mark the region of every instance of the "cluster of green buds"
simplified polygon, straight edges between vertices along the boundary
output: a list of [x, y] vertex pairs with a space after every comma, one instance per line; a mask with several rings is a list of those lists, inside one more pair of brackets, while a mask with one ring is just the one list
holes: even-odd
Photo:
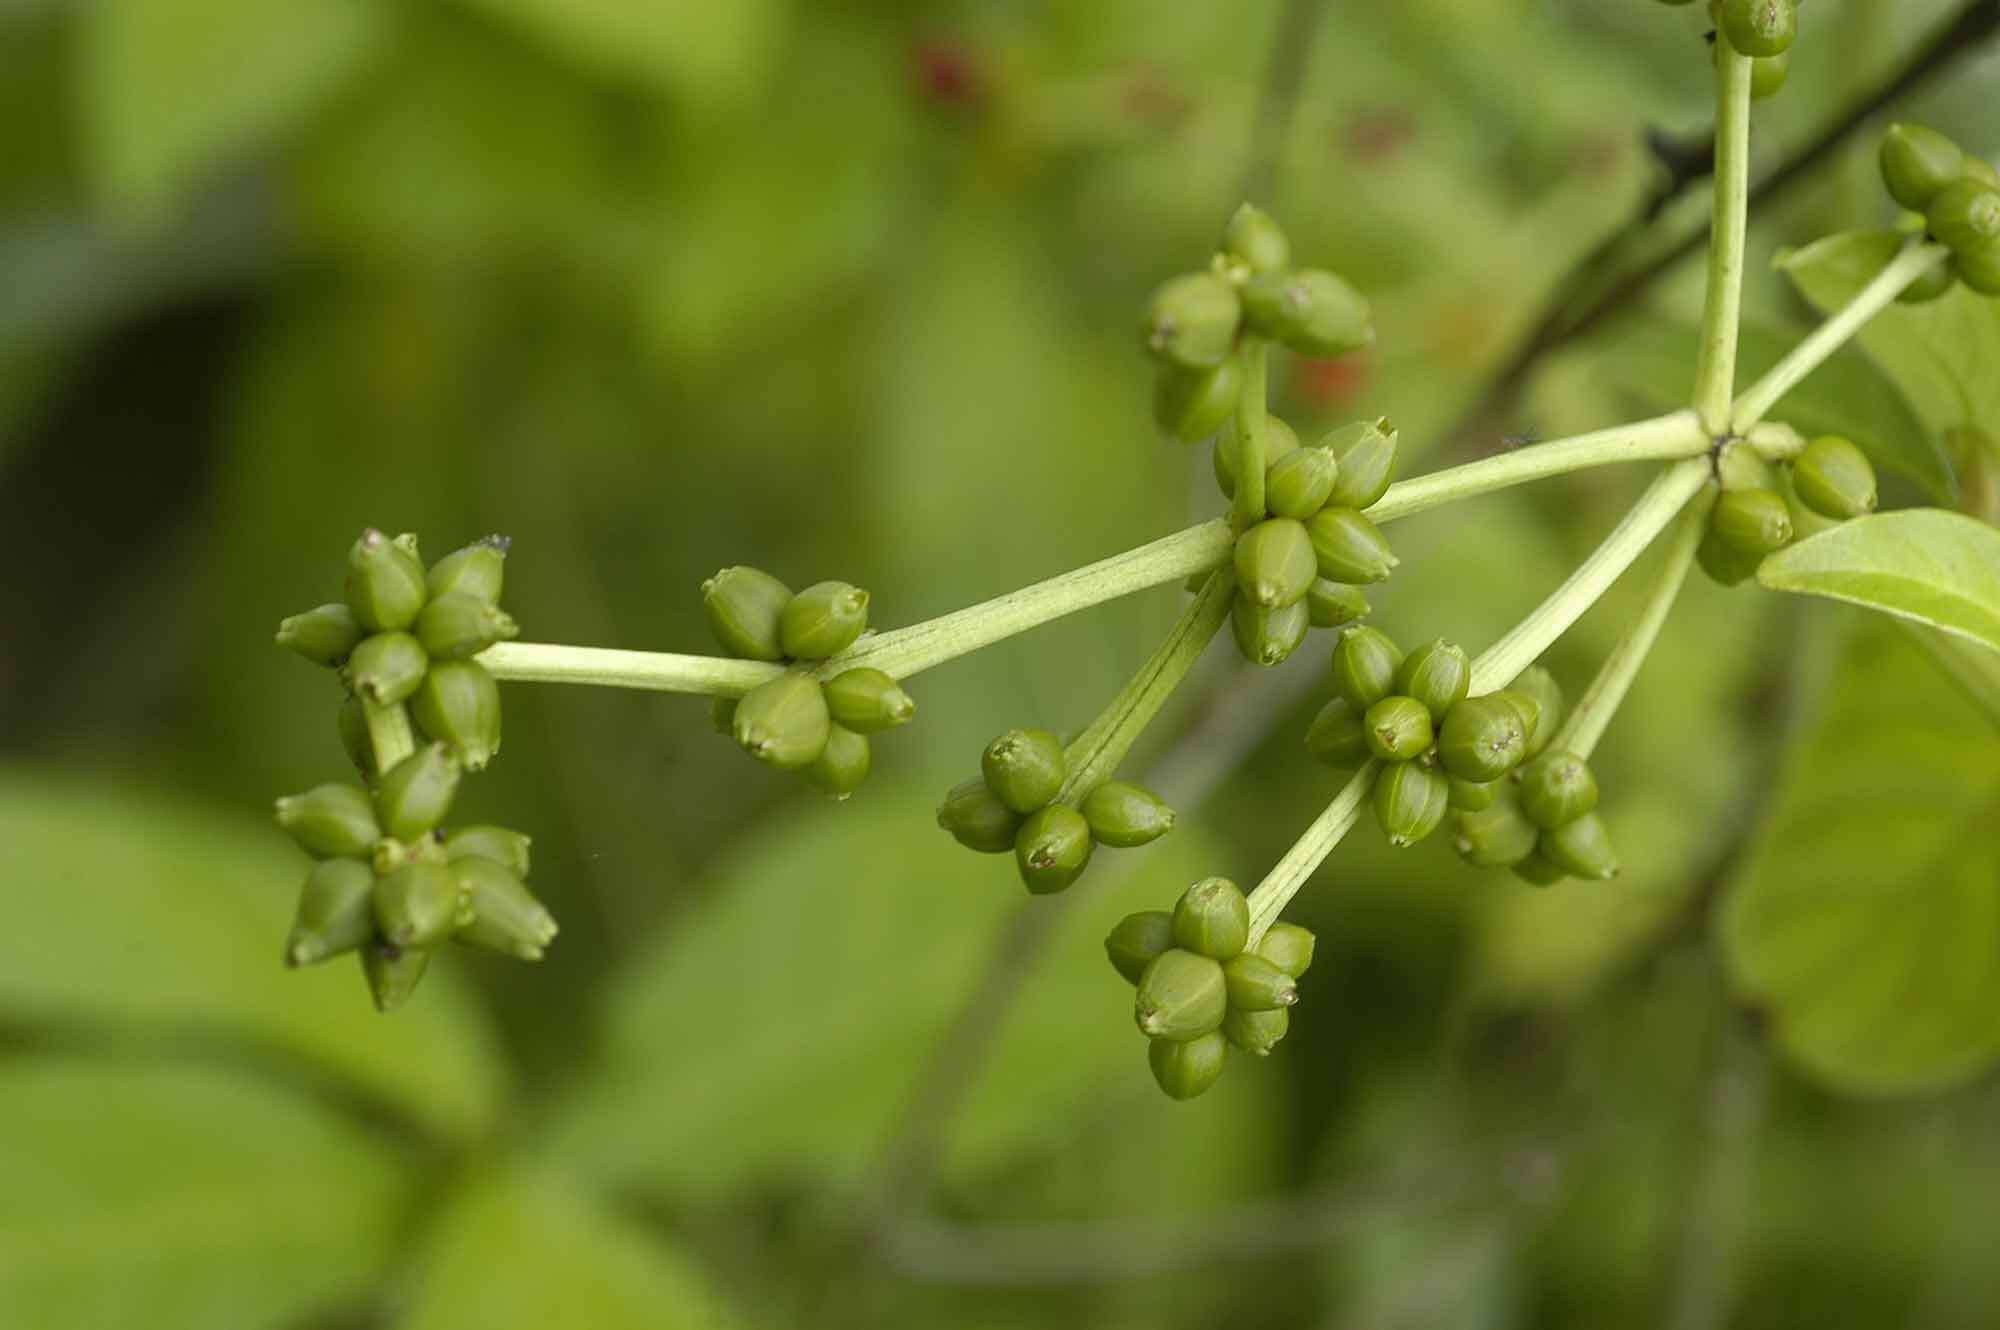
[[1172, 830], [1176, 814], [1156, 794], [1135, 783], [1110, 779], [1086, 792], [1069, 789], [1071, 771], [1062, 741], [1048, 729], [1012, 729], [995, 738], [982, 753], [981, 774], [949, 790], [937, 813], [937, 824], [970, 850], [983, 853], [1013, 853], [1022, 882], [1033, 895], [1055, 894], [1072, 885], [1088, 865], [1096, 845], [1130, 849], [1150, 843]]
[[477, 542], [424, 567], [414, 535], [389, 538], [371, 528], [350, 550], [344, 599], [283, 620], [276, 641], [314, 662], [335, 669], [348, 694], [339, 712], [339, 733], [363, 783], [331, 782], [276, 802], [276, 820], [317, 862], [306, 879], [285, 953], [286, 964], [299, 967], [357, 950], [375, 1003], [386, 1012], [408, 999], [438, 946], [452, 940], [528, 960], [538, 960], [557, 932], [555, 921], [528, 889], [529, 838], [494, 825], [444, 829], [464, 771], [483, 769], [500, 747], [500, 706], [497, 682], [473, 656], [518, 631], [499, 606], [507, 542], [498, 536]]
[[906, 724], [915, 716], [915, 702], [891, 676], [877, 669], [853, 668], [822, 679], [816, 671], [822, 662], [852, 647], [868, 628], [869, 593], [844, 581], [822, 581], [796, 593], [774, 576], [756, 568], [739, 566], [720, 570], [702, 586], [704, 615], [718, 643], [731, 657], [794, 666], [739, 698], [714, 698], [710, 718], [719, 732], [732, 737], [750, 756], [782, 770], [794, 771], [840, 800], [850, 796], [868, 776], [873, 754], [869, 736]]
[[1765, 557], [1786, 547], [1796, 538], [1875, 511], [1878, 481], [1871, 462], [1855, 443], [1835, 435], [1811, 440], [1796, 457], [1775, 465], [1764, 460], [1745, 442], [1735, 439], [1718, 448], [1716, 464], [1721, 490], [1696, 557], [1705, 571], [1718, 583], [1734, 586], [1752, 576]]
[[[1716, 28], [1716, 52], [1718, 59], [1729, 50], [1751, 58], [1751, 96], [1760, 100], [1774, 95], [1784, 86], [1789, 74], [1792, 47], [1797, 35], [1797, 0], [1712, 0], [1710, 12]], [[1686, 4], [1691, 0], [1664, 0], [1670, 4]]]
[[1297, 981], [1311, 965], [1315, 944], [1314, 934], [1297, 925], [1277, 923], [1251, 948], [1248, 900], [1233, 882], [1220, 877], [1200, 880], [1185, 891], [1172, 911], [1146, 911], [1125, 916], [1104, 940], [1108, 959], [1119, 974], [1136, 987], [1135, 1021], [1148, 1040], [1150, 1069], [1161, 1090], [1176, 1100], [1202, 1095], [1220, 1076], [1230, 1046], [1255, 1057], [1266, 1057], [1289, 1030], [1289, 1010], [1299, 999]]
[[1919, 302], [1940, 297], [1957, 282], [1984, 296], [2000, 296], [2000, 173], [1989, 161], [1966, 153], [1948, 136], [1918, 124], [1895, 124], [1886, 132], [1880, 148], [1880, 170], [1889, 194], [1900, 206], [1922, 216], [1927, 235], [1951, 249], [1951, 260], [1937, 266], [1903, 292], [1902, 301]]

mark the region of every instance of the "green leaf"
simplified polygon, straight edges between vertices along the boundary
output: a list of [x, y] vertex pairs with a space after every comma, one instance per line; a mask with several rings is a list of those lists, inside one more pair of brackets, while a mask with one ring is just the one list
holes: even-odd
[[117, 208], [144, 215], [165, 211], [217, 166], [263, 148], [303, 124], [387, 46], [394, 20], [390, 10], [372, 0], [108, 0], [80, 8], [76, 81], [84, 163], [103, 197]]
[[1768, 557], [1759, 568], [1758, 580], [1768, 588], [1848, 601], [1937, 628], [2000, 651], [2000, 530], [1960, 514], [1930, 508], [1871, 515], [1830, 529]]
[[[1991, 368], [2000, 361], [2000, 301], [1977, 295], [1960, 284], [1942, 298], [1916, 305], [1894, 305], [1878, 314], [1859, 334], [1859, 343], [1902, 389], [1935, 431], [2000, 420], [2000, 378]], [[1778, 265], [1808, 301], [1825, 314], [1842, 307], [1883, 269], [1907, 239], [1896, 231], [1873, 230], [1838, 234], [1779, 256]]]
[[591, 71], [616, 78], [650, 83], [704, 108], [737, 106], [755, 97], [767, 79], [787, 12], [783, 0], [731, 0], [727, 4], [701, 3], [697, 0], [475, 0], [477, 6], [522, 29], [555, 51]]
[[738, 1323], [699, 1269], [662, 1234], [638, 1228], [552, 1176], [512, 1169], [476, 1180], [447, 1206], [432, 1232], [419, 1265], [410, 1307], [396, 1323], [398, 1330], [548, 1330], [562, 1325], [598, 1330], [680, 1330], [681, 1326], [715, 1330]]
[[376, 1137], [239, 1070], [158, 1065], [122, 1065], [36, 1056], [0, 1066], [0, 1307], [9, 1326], [64, 1330], [143, 1325], [156, 1330], [247, 1330], [306, 1323], [307, 1314], [367, 1293], [390, 1261], [413, 1190], [411, 1177]]
[[1774, 1038], [1802, 1067], [1833, 1087], [1858, 1093], [1889, 1094], [1934, 1090], [1974, 1076], [2000, 1055], [2000, 840], [1991, 832], [2000, 806], [2000, 746], [1991, 742], [1988, 723], [1905, 635], [1868, 623], [1848, 643], [1814, 729], [1794, 755], [1773, 818], [1726, 893], [1718, 941], [1741, 995], [1769, 1010]]
[[275, 829], [245, 816], [42, 770], [0, 772], [0, 845], [6, 845], [7, 871], [0, 875], [0, 906], [9, 922], [0, 932], [0, 1018], [16, 1024], [92, 1025], [166, 1046], [174, 1038], [235, 1040], [305, 1058], [393, 1104], [433, 1130], [464, 1136], [482, 1129], [494, 1112], [503, 1081], [492, 1032], [445, 957], [435, 964], [415, 1000], [391, 1017], [376, 1014], [351, 956], [295, 973], [281, 966], [280, 950], [308, 863]]

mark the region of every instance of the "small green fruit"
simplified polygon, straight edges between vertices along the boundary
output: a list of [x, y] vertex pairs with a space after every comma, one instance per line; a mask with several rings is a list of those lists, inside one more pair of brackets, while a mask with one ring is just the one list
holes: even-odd
[[1774, 96], [1783, 88], [1788, 79], [1791, 62], [1791, 54], [1788, 50], [1776, 56], [1755, 58], [1752, 65], [1751, 93], [1753, 100], [1764, 100]]
[[456, 592], [428, 600], [416, 619], [413, 632], [432, 660], [469, 658], [497, 642], [518, 637], [518, 627], [512, 618], [493, 604], [466, 593]]
[[1315, 952], [1315, 937], [1310, 931], [1298, 925], [1280, 922], [1272, 925], [1256, 948], [1257, 953], [1294, 978], [1300, 977], [1310, 968]]
[[1303, 523], [1290, 518], [1270, 518], [1251, 527], [1238, 537], [1233, 551], [1239, 593], [1262, 608], [1273, 609], [1302, 601], [1316, 577], [1317, 563], [1314, 547]]
[[1218, 961], [1230, 959], [1242, 951], [1248, 940], [1249, 918], [1247, 899], [1231, 880], [1212, 876], [1197, 882], [1186, 889], [1173, 910], [1174, 934], [1178, 947]]
[[862, 667], [841, 672], [823, 685], [824, 696], [833, 722], [861, 734], [874, 734], [908, 723], [916, 711], [913, 699], [884, 671]]
[[1544, 828], [1560, 827], [1595, 809], [1599, 796], [1598, 784], [1587, 762], [1573, 753], [1551, 749], [1527, 764], [1519, 771], [1517, 795], [1522, 810], [1531, 821]]
[[1588, 879], [1607, 880], [1617, 875], [1620, 868], [1605, 825], [1598, 813], [1590, 812], [1552, 830], [1543, 830], [1538, 842], [1539, 855], [1569, 875]]
[[1392, 762], [1403, 762], [1415, 758], [1430, 748], [1434, 737], [1430, 713], [1422, 703], [1408, 696], [1391, 695], [1375, 703], [1365, 713], [1363, 729], [1368, 747], [1373, 756]]
[[1449, 779], [1449, 805], [1453, 810], [1469, 812], [1482, 810], [1491, 806], [1498, 796], [1500, 781], [1480, 782], [1467, 781], [1452, 775]]
[[1376, 525], [1353, 508], [1325, 507], [1306, 523], [1320, 576], [1338, 582], [1361, 585], [1373, 584], [1387, 579], [1400, 562]]
[[1241, 371], [1234, 360], [1227, 360], [1211, 369], [1192, 370], [1165, 363], [1158, 368], [1153, 397], [1154, 419], [1165, 434], [1184, 443], [1194, 443], [1216, 433], [1232, 418], [1241, 389]]
[[1503, 795], [1481, 810], [1465, 812], [1458, 817], [1454, 847], [1463, 859], [1477, 867], [1512, 867], [1534, 853], [1541, 831], [1524, 813], [1512, 795]]
[[872, 758], [871, 743], [865, 736], [836, 723], [829, 725], [828, 736], [820, 756], [802, 770], [809, 782], [842, 800], [859, 788], [869, 774]]
[[448, 862], [468, 857], [479, 857], [498, 864], [524, 880], [530, 874], [531, 838], [524, 833], [496, 825], [475, 825], [459, 829], [446, 835], [443, 846]]
[[448, 746], [441, 742], [422, 746], [384, 773], [375, 793], [375, 809], [385, 835], [395, 841], [412, 842], [436, 828], [445, 819], [458, 788], [462, 768], [458, 759]]
[[1991, 245], [1978, 250], [1960, 252], [1954, 256], [1951, 266], [1953, 274], [1970, 290], [1983, 296], [2000, 296], [2000, 245]]
[[1135, 1020], [1141, 1033], [1155, 1039], [1189, 1042], [1217, 1030], [1227, 1010], [1226, 984], [1220, 961], [1175, 947], [1157, 956], [1142, 972], [1135, 998]]
[[1362, 618], [1369, 613], [1370, 605], [1360, 588], [1317, 577], [1306, 595], [1311, 626], [1322, 628], [1339, 627]]
[[1565, 700], [1562, 688], [1549, 671], [1540, 665], [1532, 665], [1525, 670], [1510, 683], [1503, 696], [1522, 713], [1526, 745], [1525, 757], [1533, 758], [1547, 747], [1561, 726], [1565, 711]]
[[1743, 55], [1754, 57], [1776, 57], [1789, 49], [1797, 34], [1796, 0], [1720, 0], [1716, 13], [1718, 27], [1732, 49]]
[[1338, 464], [1331, 453], [1320, 447], [1294, 449], [1268, 464], [1266, 483], [1266, 508], [1274, 517], [1305, 520], [1325, 506], [1337, 480]]
[[[1218, 432], [1212, 456], [1212, 466], [1219, 488], [1225, 497], [1234, 498], [1241, 440], [1236, 430], [1232, 427]], [[1276, 415], [1266, 415], [1262, 438], [1267, 477], [1272, 465], [1299, 450], [1298, 438], [1292, 428]]]
[[826, 746], [832, 723], [820, 684], [809, 676], [792, 671], [757, 686], [739, 701], [734, 718], [734, 738], [752, 756], [782, 770], [800, 770], [817, 760]]
[[841, 581], [821, 581], [800, 592], [788, 601], [780, 613], [780, 640], [784, 654], [797, 660], [819, 660], [834, 656], [852, 644], [867, 627], [870, 596], [865, 590]]
[[1778, 482], [1777, 469], [1744, 439], [1733, 439], [1723, 444], [1716, 453], [1716, 472], [1721, 487], [1724, 491], [1775, 487]]
[[1301, 269], [1261, 274], [1249, 280], [1242, 289], [1242, 317], [1252, 329], [1308, 356], [1338, 356], [1368, 346], [1375, 339], [1369, 303], [1342, 278], [1325, 270]]
[[389, 539], [381, 531], [370, 528], [362, 533], [350, 550], [346, 586], [346, 600], [363, 629], [376, 633], [405, 630], [414, 622], [426, 599], [425, 573], [420, 559], [405, 543]]
[[1105, 938], [1106, 953], [1115, 970], [1131, 984], [1137, 985], [1151, 961], [1173, 947], [1171, 913], [1155, 910], [1126, 915]]
[[350, 687], [365, 700], [379, 706], [391, 706], [407, 700], [421, 685], [429, 665], [429, 658], [415, 637], [406, 632], [390, 631], [375, 634], [361, 641], [349, 656], [345, 672]]
[[1878, 501], [1876, 472], [1866, 455], [1851, 441], [1838, 436], [1825, 436], [1813, 440], [1793, 462], [1792, 480], [1800, 502], [1815, 513], [1838, 520], [1849, 520], [1874, 511]]
[[428, 860], [410, 860], [383, 877], [376, 884], [373, 900], [376, 922], [385, 940], [398, 947], [430, 947], [445, 941], [467, 919], [469, 908], [467, 895], [453, 867]]
[[1271, 216], [1246, 201], [1238, 207], [1225, 227], [1219, 250], [1231, 268], [1246, 276], [1284, 271], [1290, 264], [1290, 245], [1283, 231]]
[[1499, 695], [1468, 698], [1450, 709], [1439, 729], [1438, 746], [1439, 759], [1447, 773], [1464, 781], [1483, 784], [1501, 778], [1524, 758], [1528, 732], [1520, 711]]
[[377, 939], [361, 949], [362, 969], [377, 1010], [386, 1013], [403, 1005], [414, 992], [427, 968], [431, 954], [428, 948], [401, 948]]
[[1014, 846], [1020, 877], [1032, 894], [1045, 895], [1060, 892], [1072, 884], [1086, 868], [1094, 848], [1089, 825], [1080, 812], [1064, 804], [1049, 804], [1028, 815], [1017, 833]]
[[1538, 852], [1529, 855], [1511, 866], [1513, 873], [1522, 881], [1537, 887], [1553, 886], [1563, 881], [1569, 874]]
[[1214, 273], [1193, 273], [1170, 279], [1154, 292], [1140, 330], [1144, 347], [1157, 359], [1188, 369], [1212, 369], [1225, 362], [1233, 349], [1243, 310], [1235, 286]]
[[1265, 1011], [1292, 1006], [1299, 997], [1294, 976], [1257, 952], [1243, 952], [1229, 959], [1223, 966], [1228, 1002], [1232, 1008], [1247, 1011]]
[[1879, 168], [1889, 195], [1901, 206], [1915, 212], [1925, 212], [1942, 189], [1962, 178], [1966, 157], [1957, 144], [1940, 132], [1922, 125], [1901, 123], [1892, 124], [1883, 136], [1879, 151]]
[[723, 568], [701, 585], [704, 615], [717, 642], [730, 656], [776, 663], [784, 658], [779, 619], [793, 594], [785, 584], [762, 570], [745, 566]]
[[981, 853], [997, 854], [1012, 852], [1022, 819], [994, 795], [983, 778], [975, 777], [952, 788], [937, 811], [937, 823], [965, 847]]
[[468, 771], [482, 771], [501, 747], [501, 708], [498, 686], [490, 673], [476, 660], [434, 662], [410, 702], [410, 716], [427, 737], [449, 745]]
[[1951, 290], [1958, 280], [1958, 262], [1954, 255], [1932, 266], [1923, 275], [1906, 287], [1897, 297], [1898, 302], [1911, 305], [1922, 304], [1941, 298]]
[[1268, 668], [1282, 663], [1303, 643], [1310, 627], [1310, 612], [1303, 599], [1292, 604], [1268, 609], [1255, 604], [1246, 596], [1238, 593], [1232, 600], [1232, 632], [1240, 652], [1250, 663]]
[[344, 857], [365, 858], [382, 834], [370, 796], [359, 787], [342, 783], [326, 783], [298, 795], [277, 799], [274, 812], [279, 826], [289, 833], [306, 852], [320, 858]]
[[325, 666], [337, 666], [345, 661], [366, 633], [351, 608], [343, 602], [334, 602], [285, 619], [279, 624], [275, 641], [309, 660]]
[[1393, 847], [1404, 848], [1423, 840], [1436, 830], [1448, 809], [1448, 781], [1441, 771], [1415, 761], [1402, 761], [1387, 767], [1375, 785], [1373, 801], [1377, 819]]
[[1396, 677], [1404, 658], [1403, 653], [1386, 633], [1370, 626], [1358, 625], [1344, 628], [1333, 650], [1331, 669], [1333, 687], [1338, 695], [1359, 711], [1364, 711], [1393, 692]]
[[1081, 809], [1094, 839], [1107, 846], [1129, 848], [1145, 845], [1164, 835], [1174, 827], [1174, 811], [1154, 793], [1136, 784], [1122, 781], [1109, 781], [1099, 786], [1084, 799]]
[[1770, 489], [1726, 491], [1719, 497], [1711, 515], [1711, 528], [1723, 545], [1748, 558], [1760, 559], [1788, 545], [1794, 536], [1791, 518], [1782, 494]]
[[1932, 235], [1958, 253], [1976, 253], [2000, 243], [2000, 189], [1974, 179], [1962, 178], [1946, 186], [1936, 195], [1926, 210], [1928, 228]]
[[1743, 553], [1730, 546], [1711, 525], [1697, 548], [1696, 562], [1713, 580], [1724, 587], [1733, 587], [1753, 576], [1761, 562], [1761, 557]]
[[375, 924], [372, 902], [375, 876], [369, 864], [352, 858], [333, 858], [316, 863], [306, 879], [285, 949], [285, 964], [294, 967], [312, 964], [364, 945], [373, 935]]
[[1003, 804], [1015, 812], [1026, 816], [1055, 800], [1068, 773], [1061, 740], [1047, 729], [1010, 729], [991, 742], [982, 754], [981, 765], [986, 783]]
[[511, 543], [507, 537], [492, 534], [445, 556], [432, 565], [426, 578], [428, 596], [434, 599], [456, 594], [467, 595], [490, 605], [498, 605], [503, 590], [505, 558]]
[[1433, 722], [1441, 722], [1444, 716], [1467, 695], [1471, 676], [1470, 661], [1463, 649], [1441, 638], [1410, 653], [1399, 666], [1394, 685], [1397, 693], [1413, 698], [1427, 709]]
[[1307, 749], [1316, 760], [1339, 770], [1358, 766], [1370, 757], [1370, 742], [1366, 731], [1365, 712], [1342, 697], [1336, 697], [1323, 706], [1309, 727], [1305, 740]]
[[1288, 1033], [1290, 1016], [1288, 1007], [1270, 1010], [1255, 1011], [1232, 1008], [1225, 1016], [1220, 1032], [1228, 1043], [1246, 1053], [1256, 1057], [1268, 1056], [1277, 1043]]
[[1180, 1041], [1158, 1038], [1151, 1041], [1148, 1054], [1150, 1069], [1157, 1084], [1172, 1100], [1185, 1101], [1198, 1097], [1209, 1089], [1219, 1078], [1227, 1057], [1228, 1045], [1222, 1034], [1217, 1031], [1191, 1040]]
[[1395, 426], [1386, 416], [1372, 421], [1355, 422], [1332, 431], [1320, 441], [1320, 446], [1336, 457], [1339, 468], [1338, 478], [1327, 502], [1333, 506], [1364, 510], [1380, 500], [1392, 483], [1396, 469], [1399, 433]]
[[456, 932], [457, 941], [527, 961], [539, 961], [559, 931], [555, 920], [514, 871], [481, 856], [466, 856], [448, 865], [465, 899], [470, 917]]

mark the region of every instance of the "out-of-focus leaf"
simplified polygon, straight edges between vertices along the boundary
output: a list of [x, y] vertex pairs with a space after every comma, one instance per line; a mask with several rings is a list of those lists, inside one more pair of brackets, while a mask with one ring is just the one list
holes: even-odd
[[786, 0], [730, 0], [722, 5], [691, 0], [475, 0], [476, 6], [520, 27], [551, 49], [595, 72], [655, 85], [702, 108], [735, 107], [757, 96], [770, 72], [772, 57], [786, 20]]
[[[969, 996], [1004, 923], [1026, 900], [1008, 857], [972, 855], [932, 824], [937, 792], [871, 788], [864, 797], [761, 830], [717, 867], [705, 909], [629, 964], [610, 989], [602, 1028], [605, 1065], [559, 1116], [556, 1148], [592, 1173], [674, 1194], [710, 1192], [793, 1173], [840, 1181], [869, 1166], [899, 1120], [927, 1060]], [[1060, 1140], [1107, 1085], [1144, 1086], [1144, 1043], [1131, 1027], [1130, 994], [1088, 946], [1121, 911], [1171, 900], [1193, 862], [1214, 862], [1180, 831], [1146, 851], [1101, 851], [1094, 872], [1115, 872], [1119, 854], [1143, 855], [1132, 883], [1068, 919], [1048, 960], [1029, 974], [990, 1071], [953, 1135], [954, 1158], [973, 1169], [1028, 1141]]]
[[[1875, 316], [1858, 336], [1862, 346], [1902, 388], [1910, 401], [1935, 430], [2000, 421], [2000, 378], [1991, 368], [2000, 361], [2000, 301], [1977, 295], [1959, 283], [1942, 298], [1915, 305], [1893, 305]], [[1885, 267], [1908, 238], [1892, 230], [1846, 232], [1780, 255], [1778, 265], [1808, 301], [1827, 314], [1843, 306]]]
[[81, 8], [76, 89], [86, 166], [102, 196], [116, 207], [140, 214], [161, 213], [224, 161], [261, 149], [306, 121], [385, 47], [393, 31], [393, 11], [372, 0], [105, 0]]
[[1851, 638], [1815, 729], [1795, 754], [1775, 815], [1727, 894], [1718, 937], [1738, 991], [1767, 1010], [1776, 1042], [1807, 1071], [1833, 1087], [1856, 1093], [1889, 1094], [1936, 1090], [1988, 1067], [2000, 1049], [2000, 840], [1992, 833], [2000, 798], [2000, 744], [1992, 743], [1989, 725], [1904, 635], [1871, 623]]
[[0, 1283], [0, 1308], [8, 1325], [46, 1330], [92, 1330], [141, 1325], [162, 1330], [254, 1330], [299, 1323], [318, 1308], [363, 1295], [390, 1261], [414, 1180], [383, 1145], [361, 1130], [238, 1071], [32, 1057], [0, 1066]]
[[[1838, 434], [1854, 440], [1877, 464], [1906, 475], [1934, 499], [1947, 500], [1955, 491], [1952, 466], [1937, 436], [1913, 411], [1895, 385], [1860, 352], [1845, 348], [1784, 397], [1775, 415], [1807, 435]], [[1690, 323], [1650, 315], [1624, 320], [1610, 335], [1593, 343], [1591, 365], [1636, 399], [1655, 409], [1668, 410], [1684, 404], [1699, 340], [1698, 330]], [[1748, 384], [1776, 364], [1798, 339], [1751, 323], [1741, 329], [1738, 378]]]
[[739, 1323], [696, 1265], [661, 1233], [642, 1230], [569, 1187], [561, 1178], [516, 1167], [476, 1179], [448, 1205], [431, 1233], [419, 1265], [411, 1305], [396, 1322], [398, 1330], [545, 1330], [558, 1326], [588, 1327], [592, 1330], [718, 1330]]
[[12, 922], [0, 932], [0, 1012], [11, 1022], [97, 1025], [166, 1042], [176, 1037], [243, 1039], [307, 1059], [389, 1101], [434, 1130], [462, 1135], [477, 1132], [492, 1115], [502, 1082], [491, 1033], [445, 957], [434, 965], [416, 999], [392, 1017], [374, 1012], [356, 962], [348, 956], [296, 973], [282, 967], [279, 952], [308, 862], [274, 829], [237, 815], [44, 770], [0, 773], [0, 845], [6, 846], [7, 871], [0, 875], [0, 906]]
[[1758, 570], [1758, 581], [1768, 588], [1843, 600], [1925, 624], [2000, 651], [2000, 530], [1962, 514], [1930, 509], [1914, 509], [1873, 515], [1841, 524], [1768, 557]]

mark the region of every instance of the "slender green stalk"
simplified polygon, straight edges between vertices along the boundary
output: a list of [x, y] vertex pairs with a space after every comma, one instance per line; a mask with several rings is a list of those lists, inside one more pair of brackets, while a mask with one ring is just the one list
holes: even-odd
[[738, 697], [783, 672], [783, 667], [769, 663], [702, 656], [620, 650], [537, 643], [507, 642], [490, 647], [476, 657], [496, 678], [505, 681], [569, 683], [677, 693]]
[[374, 754], [376, 772], [386, 772], [415, 752], [415, 739], [406, 707], [400, 703], [389, 706], [381, 706], [363, 701], [363, 709]]
[[1712, 235], [1693, 404], [1706, 430], [1719, 438], [1728, 429], [1736, 363], [1748, 204], [1748, 168], [1752, 59], [1724, 49], [1718, 53], [1717, 110]]
[[1707, 457], [1682, 460], [1665, 469], [1606, 538], [1548, 599], [1473, 662], [1471, 692], [1476, 696], [1502, 688], [1539, 657], [1591, 607], [1709, 480], [1711, 468]]
[[1712, 488], [1706, 488], [1684, 508], [1669, 541], [1659, 573], [1639, 613], [1608, 656], [1551, 745], [1588, 759], [1617, 711], [1664, 626], [1695, 559], [1715, 497]]
[[1157, 650], [1067, 750], [1068, 775], [1057, 800], [1077, 805], [1099, 786], [1113, 777], [1130, 749], [1229, 618], [1234, 590], [1233, 576], [1226, 568], [1212, 573]]
[[1843, 308], [1834, 314], [1737, 399], [1731, 415], [1731, 428], [1739, 434], [1757, 424], [1780, 399], [1849, 341], [1872, 318], [1893, 303], [1903, 290], [1948, 257], [1949, 251], [1943, 246], [1912, 242]]
[[1237, 401], [1235, 427], [1239, 443], [1232, 515], [1233, 526], [1240, 532], [1262, 520], [1265, 514], [1266, 420], [1268, 409], [1268, 345], [1262, 337], [1245, 333], [1238, 352], [1241, 366], [1241, 387]]
[[1298, 892], [1358, 820], [1381, 765], [1371, 758], [1353, 775], [1324, 810], [1249, 896], [1250, 918], [1249, 948], [1254, 948]]
[[1691, 409], [1569, 438], [1537, 444], [1393, 484], [1367, 514], [1376, 523], [1391, 521], [1449, 503], [1528, 482], [1607, 464], [1649, 460], [1669, 461], [1704, 454], [1713, 443]]

